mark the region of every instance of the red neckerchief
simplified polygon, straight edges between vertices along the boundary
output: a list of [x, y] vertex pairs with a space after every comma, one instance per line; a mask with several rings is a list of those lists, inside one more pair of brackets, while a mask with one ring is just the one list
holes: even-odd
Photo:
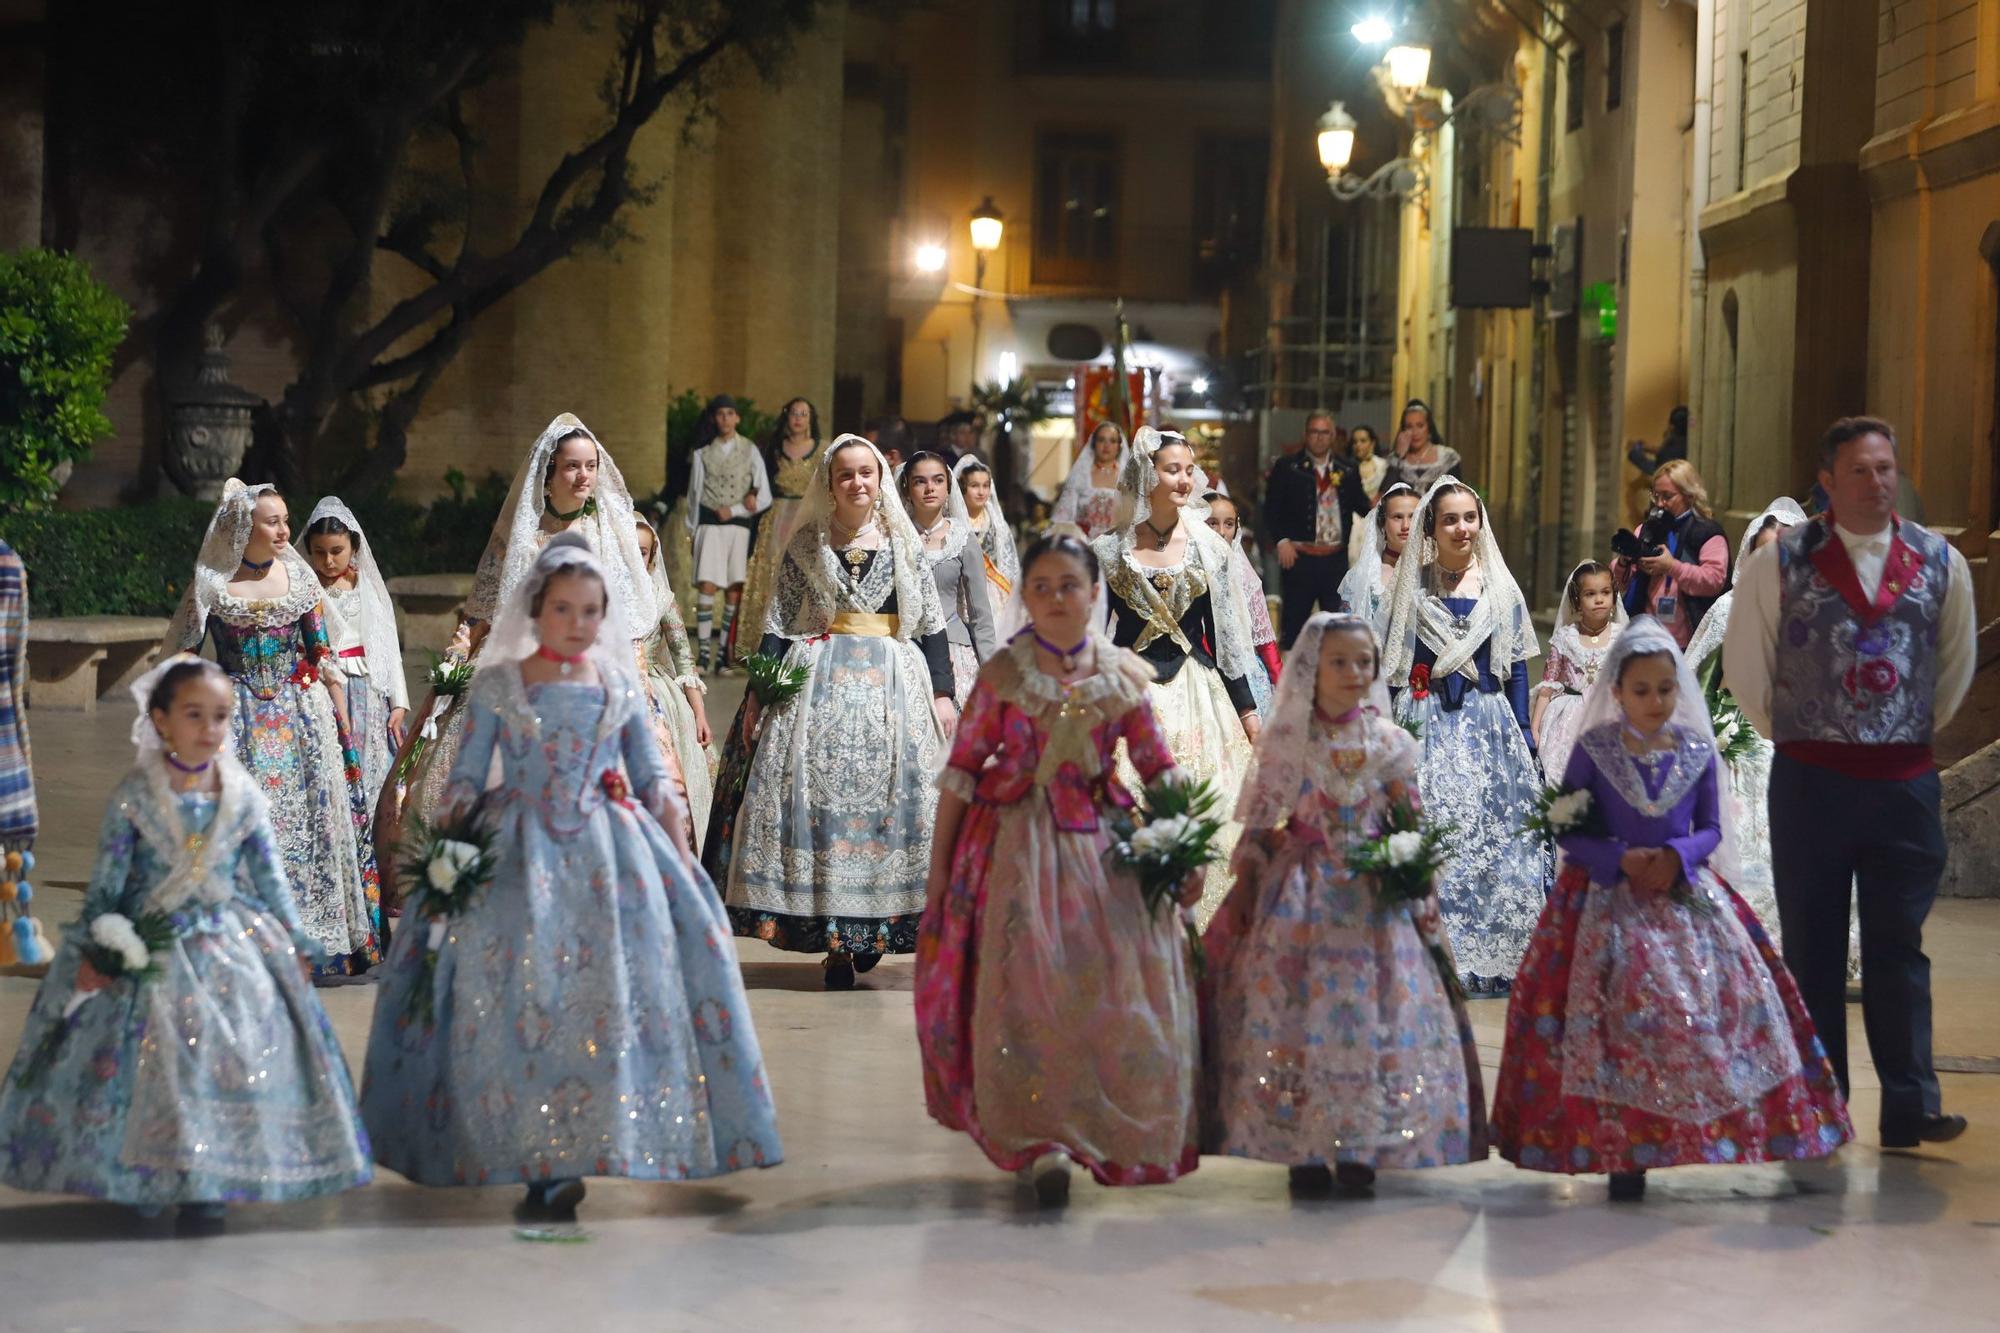
[[1835, 527], [1835, 516], [1830, 509], [1821, 516], [1826, 525], [1825, 537], [1808, 556], [1816, 572], [1839, 593], [1852, 611], [1866, 624], [1872, 625], [1886, 615], [1903, 593], [1916, 586], [1921, 570], [1921, 560], [1916, 552], [1902, 541], [1900, 534], [1900, 516], [1892, 515], [1891, 536], [1879, 586], [1872, 602], [1865, 595], [1852, 560]]

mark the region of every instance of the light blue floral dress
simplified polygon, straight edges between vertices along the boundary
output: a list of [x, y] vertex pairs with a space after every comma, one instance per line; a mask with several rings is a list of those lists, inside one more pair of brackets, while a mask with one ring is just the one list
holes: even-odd
[[782, 1160], [772, 1103], [721, 900], [704, 874], [684, 860], [655, 817], [671, 788], [637, 681], [613, 677], [610, 693], [596, 684], [554, 682], [523, 688], [517, 666], [482, 669], [470, 694], [467, 731], [444, 795], [447, 809], [478, 795], [497, 749], [506, 777], [493, 794], [498, 870], [482, 896], [453, 918], [438, 951], [431, 1022], [410, 999], [425, 959], [429, 930], [413, 916], [394, 941], [375, 1012], [361, 1101], [379, 1162], [420, 1183], [439, 1186], [519, 1183], [592, 1175], [671, 1180], [705, 1177]]
[[[299, 962], [313, 948], [293, 905], [264, 799], [240, 767], [225, 765], [221, 796], [172, 793], [156, 757], [121, 781], [106, 812], [82, 920], [70, 926], [36, 998], [0, 1102], [0, 1179], [18, 1189], [78, 1194], [139, 1206], [298, 1199], [359, 1187], [372, 1175], [343, 1055]], [[88, 923], [111, 911], [137, 922], [148, 913], [169, 913], [177, 933], [156, 980], [116, 980], [63, 1019], [76, 983]], [[52, 1059], [30, 1079], [37, 1055], [59, 1027]]]

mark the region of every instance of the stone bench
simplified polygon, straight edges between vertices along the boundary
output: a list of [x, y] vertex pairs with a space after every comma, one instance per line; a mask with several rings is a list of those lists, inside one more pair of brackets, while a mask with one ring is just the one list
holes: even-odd
[[129, 684], [148, 668], [169, 626], [165, 618], [134, 616], [86, 616], [31, 619], [27, 635], [30, 697], [34, 708], [93, 713], [99, 698]]
[[469, 574], [432, 574], [394, 577], [386, 580], [387, 589], [396, 606], [399, 636], [406, 653], [418, 649], [442, 653], [448, 646], [462, 616], [465, 601], [472, 588], [473, 576]]

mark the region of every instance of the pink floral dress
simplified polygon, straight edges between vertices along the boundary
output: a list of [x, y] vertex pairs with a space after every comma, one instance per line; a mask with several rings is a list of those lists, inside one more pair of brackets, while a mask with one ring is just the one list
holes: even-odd
[[1196, 1001], [1178, 912], [1150, 913], [1133, 878], [1106, 870], [1104, 812], [1133, 801], [1115, 777], [1114, 751], [1122, 739], [1143, 780], [1151, 782], [1174, 767], [1131, 655], [1101, 647], [1103, 671], [1066, 689], [1035, 666], [1031, 641], [1023, 637], [986, 663], [964, 711], [940, 788], [970, 802], [953, 847], [949, 888], [924, 911], [917, 952], [916, 1013], [928, 1108], [940, 1124], [969, 1133], [998, 1167], [1018, 1170], [1048, 1151], [1064, 1151], [1106, 1185], [1160, 1184], [1193, 1170], [1197, 1161], [1196, 1079], [1199, 1054]]

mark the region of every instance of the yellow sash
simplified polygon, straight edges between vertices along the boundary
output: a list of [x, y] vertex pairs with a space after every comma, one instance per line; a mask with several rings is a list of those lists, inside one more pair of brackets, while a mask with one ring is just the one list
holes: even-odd
[[901, 621], [899, 615], [850, 611], [841, 611], [833, 617], [828, 630], [829, 634], [848, 635], [863, 637], [895, 637]]

